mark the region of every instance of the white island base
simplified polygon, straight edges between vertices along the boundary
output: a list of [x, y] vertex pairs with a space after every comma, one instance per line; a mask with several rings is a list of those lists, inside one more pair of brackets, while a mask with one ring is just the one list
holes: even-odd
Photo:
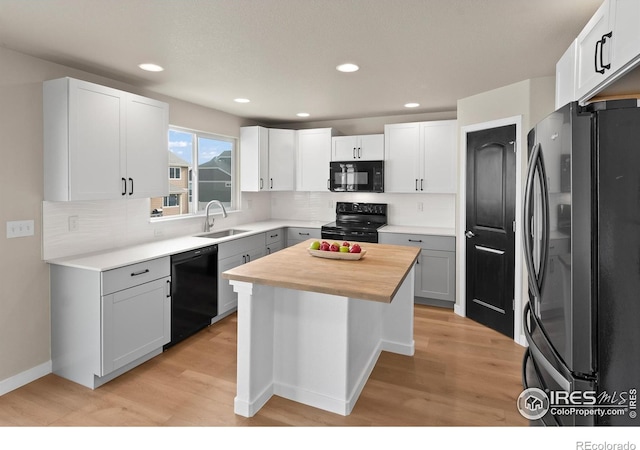
[[350, 414], [376, 363], [382, 350], [409, 356], [414, 355], [413, 322], [414, 292], [414, 269], [412, 267], [390, 303], [298, 290], [234, 280], [229, 280], [238, 294], [237, 375], [237, 395], [234, 402], [234, 413], [247, 417], [255, 415], [270, 398], [275, 395], [345, 416]]

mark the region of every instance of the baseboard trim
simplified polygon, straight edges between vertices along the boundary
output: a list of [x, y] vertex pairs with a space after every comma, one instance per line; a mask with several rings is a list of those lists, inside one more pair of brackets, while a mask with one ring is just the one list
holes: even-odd
[[13, 376], [4, 380], [0, 381], [0, 396], [26, 385], [48, 374], [52, 373], [52, 361], [51, 360]]

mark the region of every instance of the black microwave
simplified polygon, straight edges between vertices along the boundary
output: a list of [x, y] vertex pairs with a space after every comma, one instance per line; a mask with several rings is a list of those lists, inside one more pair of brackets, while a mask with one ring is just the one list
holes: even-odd
[[384, 192], [384, 161], [381, 160], [377, 161], [336, 161], [330, 162], [330, 175], [329, 190], [335, 192]]

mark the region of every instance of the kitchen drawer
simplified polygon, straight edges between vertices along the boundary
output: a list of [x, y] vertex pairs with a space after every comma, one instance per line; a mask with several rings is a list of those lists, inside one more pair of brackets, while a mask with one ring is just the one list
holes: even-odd
[[284, 233], [283, 229], [278, 229], [276, 230], [268, 231], [265, 233], [266, 245], [268, 246], [273, 244], [284, 240]]
[[445, 236], [426, 235], [398, 233], [379, 233], [379, 243], [383, 244], [400, 245], [413, 246], [425, 249], [445, 251], [455, 251], [455, 237]]
[[318, 228], [308, 228], [294, 227], [290, 227], [287, 231], [287, 238], [288, 242], [293, 241], [301, 241], [313, 238], [317, 239], [321, 239], [321, 230]]
[[102, 296], [106, 295], [148, 282], [165, 277], [170, 276], [170, 257], [159, 258], [106, 271], [102, 273]]
[[258, 248], [265, 249], [265, 232], [250, 236], [236, 239], [218, 244], [218, 259], [220, 260], [232, 256], [240, 254], [248, 253], [252, 250]]

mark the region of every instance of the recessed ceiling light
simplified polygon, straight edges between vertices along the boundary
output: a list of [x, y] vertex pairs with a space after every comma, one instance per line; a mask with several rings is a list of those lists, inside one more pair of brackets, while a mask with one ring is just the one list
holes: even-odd
[[418, 103], [406, 103], [404, 106], [407, 108], [415, 108], [420, 106], [420, 104]]
[[238, 98], [234, 99], [235, 102], [240, 103], [249, 103], [250, 101], [249, 99], [243, 98]]
[[356, 64], [350, 63], [346, 63], [344, 64], [339, 65], [335, 68], [339, 71], [344, 72], [354, 72], [358, 70], [359, 70], [359, 68]]
[[150, 63], [144, 63], [139, 65], [139, 67], [143, 70], [153, 72], [160, 72], [164, 70], [164, 68], [158, 65]]
[[308, 117], [311, 115], [308, 113], [303, 112], [295, 114], [299, 117]]

